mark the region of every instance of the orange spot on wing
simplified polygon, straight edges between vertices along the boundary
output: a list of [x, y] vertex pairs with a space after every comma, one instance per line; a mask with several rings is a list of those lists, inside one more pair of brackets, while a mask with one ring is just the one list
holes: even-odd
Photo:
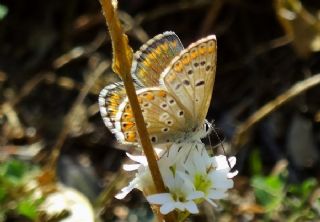
[[154, 100], [154, 96], [152, 92], [145, 92], [143, 95], [145, 99], [149, 101]]
[[158, 95], [161, 97], [166, 97], [167, 93], [164, 91], [162, 90], [158, 92]]
[[177, 72], [181, 72], [183, 67], [182, 63], [178, 61], [174, 64], [174, 71]]
[[131, 129], [135, 126], [135, 123], [133, 122], [122, 122], [122, 131], [127, 131]]
[[132, 131], [128, 132], [127, 133], [126, 131], [125, 136], [126, 141], [131, 142], [136, 142], [137, 140], [136, 132]]
[[214, 44], [209, 44], [208, 49], [209, 54], [210, 53], [215, 51], [216, 50]]
[[186, 54], [182, 59], [182, 63], [185, 65], [190, 63], [190, 58], [189, 54]]
[[201, 55], [205, 54], [206, 52], [206, 46], [203, 44], [199, 46], [199, 51]]
[[195, 49], [191, 51], [190, 55], [191, 59], [195, 59], [198, 55], [198, 51]]

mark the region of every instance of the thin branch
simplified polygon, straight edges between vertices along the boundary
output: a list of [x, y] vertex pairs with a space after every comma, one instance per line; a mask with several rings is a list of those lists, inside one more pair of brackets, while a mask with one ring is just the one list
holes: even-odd
[[108, 62], [101, 62], [94, 71], [91, 75], [89, 75], [88, 79], [73, 104], [70, 110], [64, 119], [63, 128], [60, 133], [51, 155], [49, 161], [47, 165], [48, 170], [51, 170], [55, 168], [57, 160], [60, 154], [63, 145], [68, 135], [70, 128], [70, 121], [74, 121], [73, 118], [75, 110], [77, 110], [78, 106], [81, 105], [87, 95], [97, 79], [111, 66]]
[[249, 135], [254, 126], [258, 123], [263, 119], [281, 107], [285, 104], [306, 91], [320, 84], [320, 74], [317, 74], [310, 77], [295, 84], [289, 89], [285, 92], [277, 97], [273, 100], [263, 106], [249, 117], [245, 122], [238, 126], [234, 135], [232, 142], [232, 147], [236, 153], [248, 140]]
[[204, 20], [201, 25], [200, 32], [200, 36], [204, 36], [204, 35], [209, 33], [212, 28], [213, 28], [220, 13], [225, 3], [225, 1], [223, 0], [219, 0], [215, 1], [212, 1], [211, 5]]

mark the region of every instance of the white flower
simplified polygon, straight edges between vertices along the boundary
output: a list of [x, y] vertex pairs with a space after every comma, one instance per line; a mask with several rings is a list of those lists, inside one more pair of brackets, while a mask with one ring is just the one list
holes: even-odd
[[204, 199], [206, 200], [214, 206], [217, 205], [212, 201], [214, 200], [226, 198], [227, 194], [227, 190], [233, 188], [233, 182], [232, 178], [237, 175], [237, 171], [230, 173], [230, 167], [233, 168], [236, 162], [236, 157], [230, 157], [228, 162], [226, 157], [222, 155], [218, 156], [210, 157], [205, 149], [204, 144], [199, 144], [197, 149], [193, 149], [189, 156], [189, 157], [185, 164], [185, 171], [178, 172], [181, 177], [184, 178], [185, 182], [193, 186], [195, 190], [200, 191], [204, 193]]
[[[129, 193], [134, 189], [138, 189], [147, 193], [154, 193], [153, 191], [155, 190], [154, 186], [148, 166], [147, 157], [142, 155], [138, 156], [133, 155], [126, 153], [129, 158], [138, 163], [132, 164], [124, 164], [122, 168], [126, 171], [133, 171], [137, 170], [135, 177], [129, 184], [129, 185], [121, 189], [121, 191], [115, 197], [118, 199], [123, 199]], [[163, 176], [163, 171], [169, 170], [169, 167], [174, 166], [177, 168], [181, 169], [183, 168], [181, 164], [176, 165], [177, 161], [179, 163], [184, 161], [188, 151], [192, 148], [191, 142], [186, 144], [173, 144], [170, 148], [166, 150], [162, 149], [155, 149], [158, 156], [162, 156], [158, 163], [162, 176]], [[170, 179], [164, 179], [164, 183], [170, 183]]]
[[184, 182], [184, 179], [179, 176], [180, 175], [175, 174], [174, 170], [169, 170], [168, 168], [167, 172], [161, 171], [166, 185], [169, 190], [169, 193], [164, 193], [151, 195], [147, 196], [147, 200], [152, 204], [161, 205], [160, 210], [161, 214], [166, 214], [176, 209], [182, 211], [186, 210], [193, 214], [199, 213], [195, 200], [203, 197], [204, 196], [203, 192], [195, 191], [191, 185]]
[[136, 164], [125, 164], [123, 165], [123, 169], [127, 171], [132, 171], [137, 170], [137, 172], [134, 179], [128, 183], [130, 184], [120, 190], [122, 191], [114, 196], [118, 199], [122, 199], [127, 196], [127, 194], [131, 192], [134, 188], [144, 191], [148, 186], [152, 187], [149, 189], [153, 189], [153, 184], [148, 166], [148, 164], [147, 160], [145, 156], [135, 156], [128, 153], [127, 152], [127, 156], [131, 159], [138, 163]]
[[233, 188], [233, 182], [232, 178], [237, 175], [237, 171], [230, 172], [236, 162], [236, 157], [230, 157], [228, 162], [226, 157], [222, 155], [211, 157], [208, 154], [204, 144], [200, 141], [194, 141], [182, 143], [172, 144], [167, 150], [161, 149], [157, 149], [157, 154], [162, 157], [158, 161], [158, 165], [165, 185], [168, 191], [167, 193], [156, 194], [155, 189], [148, 166], [148, 164], [145, 156], [135, 156], [127, 154], [129, 158], [138, 163], [124, 165], [124, 169], [128, 171], [136, 170], [137, 172], [134, 179], [130, 182], [128, 186], [123, 188], [120, 193], [116, 195], [116, 198], [121, 199], [125, 197], [131, 191], [136, 188], [144, 192], [147, 196], [147, 200], [152, 204], [160, 205], [160, 213], [166, 214], [174, 210], [183, 211], [187, 211], [193, 214], [198, 213], [198, 209], [196, 204], [206, 200], [216, 207], [215, 200], [226, 198], [228, 189]]

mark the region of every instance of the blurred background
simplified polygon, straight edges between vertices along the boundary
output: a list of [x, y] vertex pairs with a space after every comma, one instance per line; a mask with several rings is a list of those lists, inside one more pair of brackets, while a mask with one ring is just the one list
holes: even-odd
[[[240, 173], [235, 180], [235, 188], [228, 199], [220, 204], [221, 208], [213, 209], [204, 204], [200, 215], [190, 219], [194, 221], [320, 221], [319, 157], [320, 131], [320, 81], [315, 79], [315, 86], [309, 89], [305, 82], [320, 72], [320, 2], [316, 0], [303, 1], [295, 0], [195, 0], [170, 1], [166, 0], [119, 0], [118, 5], [120, 19], [129, 38], [131, 47], [136, 50], [151, 37], [165, 31], [173, 31], [179, 36], [185, 47], [199, 38], [216, 33], [218, 42], [218, 56], [217, 73], [212, 102], [207, 118], [210, 122], [214, 119], [216, 128], [224, 134], [224, 142], [228, 153], [237, 156], [237, 168]], [[44, 199], [53, 192], [58, 193], [70, 186], [88, 198], [84, 204], [94, 210], [100, 221], [152, 221], [152, 213], [140, 192], [133, 192], [125, 200], [119, 201], [112, 197], [121, 187], [125, 186], [130, 176], [122, 174], [121, 165], [126, 160], [125, 151], [131, 148], [118, 144], [113, 136], [104, 125], [99, 113], [97, 99], [98, 94], [104, 86], [119, 79], [110, 68], [112, 55], [111, 45], [99, 2], [90, 0], [48, 1], [5, 1], [0, 1], [0, 221], [84, 221], [68, 218], [71, 211], [62, 209], [51, 215], [43, 209]], [[281, 106], [268, 104], [272, 112], [259, 119], [239, 136], [238, 132], [246, 121], [263, 106], [282, 94], [285, 98]], [[54, 181], [45, 170], [48, 166], [56, 170], [60, 188], [45, 189]], [[302, 89], [294, 98], [283, 94], [299, 81]], [[34, 194], [39, 188], [43, 193], [34, 201]], [[53, 151], [62, 150], [57, 160]]]

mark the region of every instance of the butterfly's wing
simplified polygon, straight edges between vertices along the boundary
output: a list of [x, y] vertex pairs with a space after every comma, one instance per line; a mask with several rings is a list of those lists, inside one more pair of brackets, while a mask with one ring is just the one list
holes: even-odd
[[145, 87], [158, 86], [159, 84], [159, 79], [160, 75], [163, 71], [169, 64], [175, 56], [179, 55], [179, 53], [183, 50], [183, 46], [178, 37], [174, 32], [170, 32], [168, 31], [158, 35], [151, 39], [140, 48], [140, 50], [135, 53], [132, 65], [131, 72], [136, 82], [140, 85]]
[[[131, 70], [135, 83], [137, 89], [148, 86], [159, 86], [159, 78], [162, 71], [167, 67], [171, 60], [183, 50], [183, 46], [176, 34], [173, 32], [165, 32], [160, 34], [151, 39], [140, 48], [140, 50], [135, 53]], [[100, 92], [99, 101], [100, 112], [103, 118], [105, 124], [116, 136], [120, 142], [129, 143], [136, 143], [136, 132], [128, 132], [123, 129], [115, 127], [117, 113], [121, 113], [125, 111], [123, 118], [132, 118], [132, 123], [128, 121], [127, 128], [134, 123], [133, 114], [127, 110], [119, 110], [120, 104], [125, 100], [127, 101], [126, 93], [122, 82], [111, 84], [107, 86]], [[123, 139], [122, 130], [126, 131], [126, 139]]]
[[216, 38], [213, 34], [196, 42], [191, 44], [187, 49], [183, 50], [179, 56], [174, 59], [161, 75], [160, 80], [161, 82], [175, 99], [183, 105], [191, 117], [190, 119], [193, 130], [199, 127], [203, 126], [210, 104], [216, 72], [216, 53], [217, 49]]
[[[188, 114], [175, 98], [168, 92], [158, 87], [152, 87], [139, 90], [137, 92], [138, 99], [150, 138], [151, 142], [155, 144], [158, 144], [177, 141], [177, 139], [182, 137], [190, 126], [188, 126], [189, 120], [191, 118]], [[131, 107], [126, 98], [126, 100], [119, 106], [119, 110], [115, 122], [116, 136], [121, 143], [137, 143], [139, 140]]]
[[[165, 54], [161, 50], [165, 51], [163, 42], [165, 37], [154, 38], [154, 39], [141, 49], [141, 55], [136, 56], [136, 63], [133, 68], [133, 74], [141, 85], [150, 86], [156, 85], [157, 87], [149, 87], [141, 89], [137, 91], [138, 100], [149, 132], [151, 141], [155, 144], [170, 142], [176, 142], [188, 133], [203, 124], [210, 103], [215, 74], [216, 60], [216, 42], [215, 37], [210, 36], [195, 43], [190, 45], [186, 50], [182, 51], [180, 46], [169, 55]], [[105, 115], [105, 121], [121, 143], [136, 144], [139, 140], [131, 107], [126, 97], [124, 100], [123, 91], [116, 87], [114, 90], [107, 89], [105, 93], [101, 93], [101, 97], [105, 98], [100, 101], [100, 105], [110, 101], [117, 101], [112, 105], [106, 106]], [[111, 100], [106, 98], [111, 94], [120, 95], [121, 99], [115, 99]], [[160, 79], [163, 85], [158, 87], [160, 69], [164, 69], [165, 66], [168, 66], [161, 75]], [[175, 57], [170, 63], [170, 57], [179, 51], [181, 51], [180, 55]], [[108, 114], [108, 110], [117, 110], [117, 113]], [[176, 40], [169, 41], [169, 46], [178, 39], [177, 37], [172, 37]], [[176, 36], [171, 33], [170, 36]]]
[[99, 103], [100, 113], [106, 126], [110, 129], [111, 132], [115, 133], [115, 120], [120, 104], [122, 103], [126, 96], [126, 92], [122, 82], [112, 84], [108, 85], [100, 92], [99, 97]]

